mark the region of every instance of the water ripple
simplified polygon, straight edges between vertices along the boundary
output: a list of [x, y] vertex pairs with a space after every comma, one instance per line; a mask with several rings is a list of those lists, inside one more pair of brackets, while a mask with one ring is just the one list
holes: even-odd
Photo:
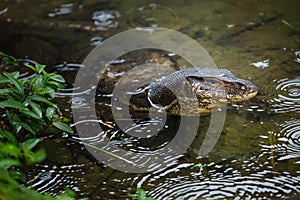
[[[226, 198], [245, 199], [251, 199], [255, 198], [262, 199], [267, 199], [271, 197], [276, 198], [280, 198], [288, 196], [292, 193], [300, 193], [300, 188], [299, 184], [300, 178], [300, 174], [296, 176], [292, 176], [288, 172], [282, 173], [275, 173], [272, 171], [266, 170], [247, 174], [236, 170], [232, 171], [232, 168], [228, 170], [228, 166], [218, 165], [215, 164], [208, 166], [209, 170], [205, 174], [193, 173], [187, 176], [173, 177], [166, 176], [163, 178], [159, 176], [160, 184], [147, 194], [152, 197], [156, 198], [157, 200], [162, 199], [197, 199], [201, 198], [210, 199], [222, 199]], [[151, 181], [153, 181], [153, 177]], [[271, 177], [273, 178], [266, 178]]]
[[282, 129], [278, 132], [272, 132], [268, 133], [270, 134], [269, 138], [271, 138], [271, 145], [262, 145], [263, 149], [266, 150], [271, 149], [276, 153], [276, 157], [278, 161], [288, 160], [291, 159], [296, 159], [295, 163], [296, 163], [300, 164], [300, 159], [299, 161], [300, 155], [300, 120], [296, 119], [292, 119], [284, 122], [278, 126]]
[[32, 178], [27, 182], [30, 187], [36, 190], [41, 193], [47, 193], [51, 195], [56, 195], [58, 190], [62, 190], [67, 187], [74, 191], [79, 191], [79, 184], [85, 181], [82, 175], [86, 172], [84, 172], [85, 164], [76, 164], [72, 165], [66, 165], [62, 166], [52, 165], [51, 166], [47, 165], [36, 165], [33, 171], [29, 171], [28, 176]]
[[300, 112], [300, 77], [295, 77], [297, 78], [291, 79], [287, 78], [279, 80], [275, 80], [273, 81], [277, 83], [276, 89], [278, 92], [278, 96], [268, 101], [271, 105], [274, 112], [278, 113], [295, 112]]

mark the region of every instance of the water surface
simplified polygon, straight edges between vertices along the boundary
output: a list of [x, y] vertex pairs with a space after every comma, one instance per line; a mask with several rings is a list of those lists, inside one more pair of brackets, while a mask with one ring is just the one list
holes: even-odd
[[[210, 54], [218, 67], [228, 69], [239, 78], [249, 80], [258, 86], [259, 92], [256, 97], [246, 102], [233, 104], [227, 107], [226, 118], [221, 136], [212, 151], [205, 158], [200, 158], [197, 153], [200, 149], [210, 121], [210, 115], [201, 115], [198, 131], [187, 151], [177, 157], [167, 160], [167, 167], [159, 168], [151, 173], [134, 174], [112, 169], [94, 158], [78, 141], [78, 135], [52, 138], [44, 141], [41, 146], [45, 147], [48, 156], [46, 161], [33, 167], [28, 173], [28, 184], [39, 191], [55, 194], [63, 191], [64, 187], [69, 187], [81, 196], [97, 199], [111, 199], [126, 198], [128, 193], [135, 193], [136, 188], [143, 188], [151, 196], [158, 199], [186, 199], [209, 198], [264, 199], [290, 197], [300, 193], [300, 121], [299, 117], [300, 101], [300, 30], [299, 13], [300, 5], [298, 1], [205, 1], [104, 1], [45, 1], [39, 2], [27, 0], [23, 1], [0, 1], [0, 11], [1, 51], [14, 55], [19, 58], [24, 58], [47, 64], [49, 70], [56, 70], [67, 78], [67, 88], [56, 95], [59, 104], [64, 107], [66, 115], [71, 117], [71, 98], [73, 94], [73, 108], [87, 108], [89, 104], [85, 100], [85, 94], [79, 92], [78, 88], [72, 88], [75, 76], [83, 60], [94, 47], [113, 35], [132, 28], [153, 26], [164, 27], [182, 32], [200, 43]], [[99, 119], [95, 124], [102, 124], [104, 129], [92, 138], [86, 138], [86, 142], [92, 143], [105, 137], [110, 139], [112, 144], [131, 152], [149, 152], [153, 150], [163, 148], [175, 137], [181, 117], [168, 117], [165, 125], [160, 118], [151, 121], [143, 120], [128, 129], [135, 132], [154, 131], [145, 129], [147, 124], [163, 126], [163, 130], [153, 137], [144, 139], [130, 136], [119, 130], [112, 120]], [[133, 64], [145, 61], [144, 57], [138, 54], [134, 56], [129, 54], [115, 61], [116, 67], [124, 62]], [[100, 97], [105, 107], [110, 107], [112, 95], [108, 94]], [[202, 172], [192, 166], [200, 163], [204, 166]], [[121, 72], [110, 76], [122, 77]], [[179, 65], [185, 61], [178, 59]], [[143, 55], [152, 55], [152, 51]], [[190, 117], [191, 122], [197, 120]], [[87, 115], [84, 120], [89, 120]]]

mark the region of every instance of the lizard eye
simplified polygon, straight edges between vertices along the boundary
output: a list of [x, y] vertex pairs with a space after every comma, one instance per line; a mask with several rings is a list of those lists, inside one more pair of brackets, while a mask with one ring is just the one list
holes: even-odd
[[211, 78], [205, 78], [205, 81], [207, 81], [212, 84], [214, 85], [219, 83], [219, 81], [215, 79]]
[[241, 86], [240, 89], [242, 90], [246, 90], [247, 89], [246, 86]]

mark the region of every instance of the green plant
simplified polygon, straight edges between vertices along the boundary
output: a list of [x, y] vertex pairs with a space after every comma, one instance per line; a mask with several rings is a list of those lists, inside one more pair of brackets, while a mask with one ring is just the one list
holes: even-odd
[[282, 19], [284, 20], [281, 20], [281, 22], [292, 29], [296, 29], [295, 28], [291, 23], [286, 20]]
[[143, 189], [139, 188], [138, 187], [136, 194], [128, 194], [128, 196], [136, 200], [155, 200], [154, 198], [148, 197], [147, 198], [146, 193]]
[[[14, 168], [27, 165], [41, 161], [45, 158], [45, 153], [43, 149], [33, 152], [32, 150], [36, 145], [38, 143], [38, 139], [29, 139], [19, 145], [15, 140], [11, 143], [0, 142], [0, 194], [5, 196], [1, 197], [0, 195], [0, 199], [15, 199], [11, 197], [16, 194], [17, 191], [24, 191], [24, 189], [20, 186], [18, 182], [25, 182], [25, 177], [17, 170]], [[10, 191], [14, 189], [14, 192]]]
[[[52, 101], [58, 89], [64, 87], [65, 80], [62, 76], [55, 73], [46, 73], [44, 65], [37, 64], [33, 65], [25, 65], [35, 73], [31, 78], [24, 79], [20, 79], [20, 75], [18, 71], [12, 72], [2, 72], [0, 76], [0, 112], [1, 116], [0, 123], [0, 199], [72, 199], [72, 195], [67, 190], [67, 195], [61, 195], [58, 197], [52, 197], [45, 194], [40, 194], [37, 192], [20, 185], [19, 183], [25, 181], [25, 178], [18, 169], [42, 161], [46, 156], [44, 149], [32, 151], [41, 139], [37, 139], [49, 128], [54, 127], [69, 133], [73, 133], [73, 131], [67, 124], [63, 122], [64, 119], [58, 107]], [[17, 60], [11, 56], [0, 52], [1, 67], [4, 68], [12, 66], [18, 66]]]
[[199, 164], [194, 165], [192, 168], [192, 169], [197, 168], [199, 168], [199, 173], [201, 174], [204, 168], [208, 166], [205, 164], [197, 163]]
[[0, 58], [2, 61], [2, 63], [11, 65], [15, 66], [19, 66], [18, 65], [17, 59], [13, 57], [2, 52], [0, 52]]
[[19, 80], [19, 72], [10, 72], [12, 73], [4, 72], [0, 77], [0, 108], [1, 106], [0, 113], [3, 116], [0, 122], [0, 130], [6, 130], [15, 135], [20, 135], [27, 138], [25, 134], [29, 133], [35, 136], [39, 134], [49, 127], [54, 126], [64, 131], [71, 133], [73, 132], [71, 128], [62, 121], [62, 115], [58, 107], [53, 102], [49, 100], [54, 98], [56, 89], [63, 87], [64, 79], [62, 76], [55, 73], [47, 73], [44, 69], [45, 65], [36, 64], [35, 66], [29, 65], [25, 65], [36, 73], [32, 78]]

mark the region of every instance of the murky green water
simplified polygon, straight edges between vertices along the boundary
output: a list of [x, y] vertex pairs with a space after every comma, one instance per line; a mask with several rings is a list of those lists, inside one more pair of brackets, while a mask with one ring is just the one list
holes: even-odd
[[[26, 58], [47, 64], [50, 69], [55, 69], [65, 76], [70, 88], [83, 60], [94, 47], [113, 35], [131, 28], [150, 26], [164, 27], [182, 32], [200, 43], [210, 54], [218, 67], [231, 70], [237, 77], [251, 81], [259, 87], [259, 94], [249, 101], [228, 106], [222, 134], [211, 152], [205, 158], [199, 158], [197, 153], [200, 149], [210, 121], [210, 115], [201, 115], [198, 131], [189, 148], [179, 156], [167, 161], [167, 167], [159, 168], [151, 173], [127, 173], [113, 169], [96, 160], [82, 145], [78, 144], [78, 136], [67, 136], [60, 138], [45, 140], [42, 145], [47, 149], [48, 160], [28, 171], [28, 184], [39, 191], [54, 194], [61, 192], [64, 187], [69, 187], [80, 195], [94, 199], [125, 199], [128, 193], [133, 193], [140, 187], [147, 191], [149, 195], [158, 199], [186, 199], [209, 198], [264, 199], [290, 197], [300, 193], [300, 117], [300, 26], [299, 17], [300, 3], [296, 1], [164, 1], [95, 1], [91, 0], [73, 1], [0, 1], [0, 50], [20, 58]], [[178, 125], [182, 119], [178, 117], [168, 117], [166, 129], [148, 140], [125, 136], [113, 123], [89, 141], [91, 143], [104, 137], [112, 137], [111, 143], [121, 148], [134, 152], [150, 152], [154, 149], [164, 148], [176, 135]], [[59, 103], [65, 107], [66, 114], [70, 114], [72, 90], [64, 90], [57, 97]], [[129, 129], [136, 132], [147, 131], [144, 124], [161, 124], [160, 118], [155, 121], [143, 121]], [[77, 107], [84, 108], [86, 102], [84, 95], [78, 94], [75, 99]], [[124, 56], [127, 62], [135, 63], [138, 57]], [[206, 165], [200, 173], [198, 168], [192, 167], [199, 163]], [[198, 119], [190, 117], [191, 124]], [[109, 105], [111, 96], [105, 97]]]

